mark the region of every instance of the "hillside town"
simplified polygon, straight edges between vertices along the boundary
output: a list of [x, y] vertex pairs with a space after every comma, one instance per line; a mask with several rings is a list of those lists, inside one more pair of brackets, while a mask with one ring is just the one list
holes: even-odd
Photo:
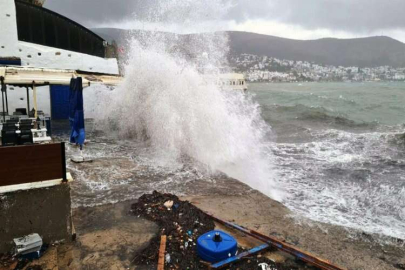
[[243, 73], [248, 81], [255, 82], [263, 81], [266, 82], [288, 82], [311, 81], [329, 81], [333, 82], [340, 81], [351, 81], [355, 82], [370, 81], [405, 81], [405, 68], [394, 68], [387, 66], [369, 68], [334, 66], [317, 64], [312, 62], [287, 60], [249, 54], [242, 54], [238, 56], [231, 57], [230, 61], [232, 66], [239, 72]]

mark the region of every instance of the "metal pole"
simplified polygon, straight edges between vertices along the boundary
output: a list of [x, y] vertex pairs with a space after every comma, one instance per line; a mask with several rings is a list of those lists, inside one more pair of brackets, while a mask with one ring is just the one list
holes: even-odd
[[27, 85], [26, 89], [27, 95], [27, 114], [29, 118], [30, 106], [29, 91], [29, 88]]
[[37, 92], [35, 84], [35, 82], [33, 82], [33, 91], [34, 107], [35, 113], [34, 118], [36, 119], [38, 118], [37, 105]]
[[5, 111], [4, 96], [4, 90], [5, 86], [4, 81], [4, 77], [0, 77], [1, 85], [2, 101], [2, 108], [3, 120], [4, 124], [6, 122], [5, 117]]
[[5, 91], [6, 105], [7, 114], [9, 115], [9, 112], [8, 99], [7, 87], [5, 84]]
[[4, 124], [6, 122], [5, 117], [5, 109], [4, 98], [4, 94], [2, 90], [1, 89], [2, 99], [2, 108], [3, 120]]

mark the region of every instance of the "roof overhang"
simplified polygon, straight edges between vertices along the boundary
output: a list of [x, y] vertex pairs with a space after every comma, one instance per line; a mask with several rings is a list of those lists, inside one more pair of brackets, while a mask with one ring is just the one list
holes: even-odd
[[78, 77], [82, 77], [83, 81], [83, 86], [86, 87], [92, 85], [97, 85], [118, 86], [124, 78], [120, 76], [115, 76], [92, 73], [81, 73], [74, 70], [49, 69], [43, 68], [15, 67], [0, 67], [0, 77], [4, 77], [4, 83], [8, 85], [23, 86], [27, 86], [34, 85], [38, 86], [43, 85], [70, 85], [70, 79]]

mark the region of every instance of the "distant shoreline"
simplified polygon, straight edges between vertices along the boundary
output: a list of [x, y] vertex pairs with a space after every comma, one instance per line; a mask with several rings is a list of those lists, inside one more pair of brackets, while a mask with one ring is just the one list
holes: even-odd
[[252, 83], [271, 84], [292, 84], [296, 83], [300, 84], [307, 83], [405, 83], [405, 81], [251, 81], [247, 80], [247, 83], [252, 84]]

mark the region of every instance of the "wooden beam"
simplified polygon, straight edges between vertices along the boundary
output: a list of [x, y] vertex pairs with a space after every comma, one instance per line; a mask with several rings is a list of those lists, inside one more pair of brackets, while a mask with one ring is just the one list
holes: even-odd
[[38, 117], [37, 106], [37, 92], [35, 82], [33, 82], [33, 94], [34, 110], [35, 110], [34, 115], [35, 121]]
[[159, 253], [158, 265], [157, 270], [164, 270], [165, 261], [165, 257], [166, 241], [167, 238], [166, 235], [162, 235], [161, 238]]
[[[0, 194], [8, 193], [23, 190], [28, 190], [33, 189], [44, 188], [58, 185], [62, 183], [64, 179], [62, 178], [60, 179], [50, 180], [46, 181], [29, 183], [24, 184], [12, 185], [0, 187]], [[70, 173], [67, 173], [66, 177], [68, 183], [73, 182], [73, 179]]]
[[213, 214], [205, 213], [215, 221], [229, 228], [235, 229], [245, 234], [255, 238], [269, 245], [274, 247], [295, 257], [298, 259], [303, 261], [309, 264], [317, 267], [323, 270], [344, 270], [344, 268], [335, 265], [330, 262], [317, 257], [307, 252], [301, 250], [295, 247], [277, 239], [273, 237], [264, 235], [260, 233], [250, 229], [245, 228], [236, 224], [222, 220], [212, 215]]

